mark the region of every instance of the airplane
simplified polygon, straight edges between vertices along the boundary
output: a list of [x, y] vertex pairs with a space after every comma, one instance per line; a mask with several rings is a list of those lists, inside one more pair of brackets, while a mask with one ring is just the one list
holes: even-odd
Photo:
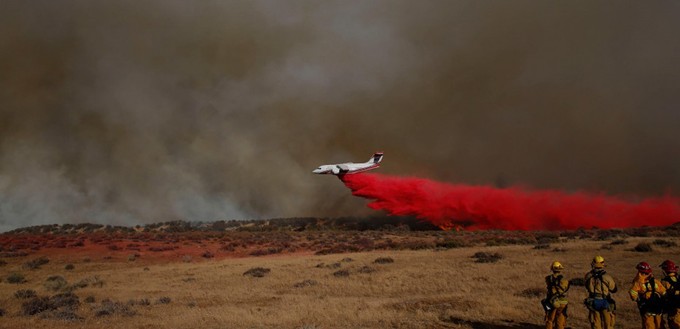
[[376, 152], [367, 162], [363, 163], [352, 163], [352, 162], [336, 164], [323, 165], [313, 170], [313, 173], [318, 174], [329, 174], [338, 175], [353, 174], [374, 169], [378, 168], [381, 161], [383, 157], [383, 152]]

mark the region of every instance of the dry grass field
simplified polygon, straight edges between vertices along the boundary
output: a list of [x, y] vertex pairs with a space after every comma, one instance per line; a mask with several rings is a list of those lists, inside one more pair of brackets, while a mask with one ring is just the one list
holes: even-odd
[[[601, 254], [607, 259], [609, 271], [623, 287], [617, 295], [619, 328], [638, 328], [638, 316], [634, 303], [629, 301], [626, 293], [637, 262], [644, 260], [657, 265], [667, 258], [677, 259], [678, 248], [654, 245], [655, 238], [635, 237], [622, 241], [562, 240], [547, 247], [537, 248], [533, 245], [477, 246], [451, 249], [395, 250], [319, 255], [303, 252], [262, 257], [218, 258], [169, 261], [143, 257], [134, 260], [87, 257], [77, 252], [44, 252], [49, 262], [34, 269], [26, 269], [26, 261], [39, 259], [37, 254], [21, 258], [6, 258], [0, 272], [3, 281], [0, 285], [0, 306], [5, 314], [0, 319], [0, 328], [386, 328], [540, 328], [543, 317], [539, 302], [543, 293], [543, 277], [548, 274], [548, 266], [554, 259], [563, 262], [568, 278], [581, 278], [588, 269], [592, 255]], [[30, 298], [21, 299], [16, 296], [18, 290], [33, 290], [38, 297], [61, 296], [64, 306], [25, 316]], [[574, 328], [587, 328], [585, 309], [581, 302], [586, 295], [582, 286], [572, 286], [569, 294], [571, 303], [569, 325]], [[481, 263], [471, 256], [478, 252], [502, 255], [496, 262]], [[653, 252], [638, 252], [630, 250], [640, 242], [652, 242]], [[260, 278], [244, 274], [248, 270], [259, 267], [271, 270]], [[12, 273], [22, 274], [24, 283], [9, 283]], [[62, 276], [67, 282], [55, 285], [52, 276]], [[389, 258], [394, 262], [375, 263], [378, 258]], [[677, 243], [677, 238], [664, 238], [666, 242]], [[58, 295], [70, 290], [73, 295]]]

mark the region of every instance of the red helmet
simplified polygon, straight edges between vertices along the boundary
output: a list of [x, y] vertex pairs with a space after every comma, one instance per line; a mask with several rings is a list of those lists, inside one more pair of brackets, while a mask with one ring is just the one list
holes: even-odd
[[641, 262], [637, 264], [636, 268], [638, 271], [639, 272], [644, 274], [648, 274], [652, 273], [652, 269], [650, 265], [646, 262]]
[[669, 260], [665, 260], [660, 266], [663, 270], [664, 272], [669, 273], [676, 273], [678, 272], [678, 268], [676, 266], [673, 261]]

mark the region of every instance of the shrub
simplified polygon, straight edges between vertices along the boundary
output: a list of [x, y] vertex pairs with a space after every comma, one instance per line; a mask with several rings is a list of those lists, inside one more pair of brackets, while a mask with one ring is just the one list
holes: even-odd
[[336, 277], [348, 277], [349, 275], [349, 271], [345, 270], [340, 270], [335, 272], [332, 274]]
[[7, 262], [3, 260], [0, 260], [0, 267], [6, 266], [7, 264]]
[[656, 239], [654, 242], [653, 240], [653, 244], [662, 247], [675, 247], [678, 245], [675, 242], [661, 239]]
[[585, 282], [584, 278], [574, 278], [569, 280], [569, 285], [572, 286], [585, 286]]
[[161, 297], [154, 303], [157, 304], [169, 304], [171, 302], [171, 298], [167, 297]]
[[257, 268], [252, 268], [243, 273], [244, 276], [261, 277], [263, 277], [272, 271], [268, 268], [256, 267]]
[[650, 244], [642, 242], [635, 246], [633, 250], [637, 252], [650, 252], [653, 250]]
[[48, 278], [44, 284], [44, 286], [47, 290], [56, 291], [60, 290], [64, 288], [68, 285], [67, 281], [62, 277], [57, 275], [58, 276], [52, 276], [48, 277]]
[[22, 289], [17, 291], [16, 291], [14, 295], [16, 299], [25, 299], [32, 298], [37, 296], [35, 291], [30, 289]]
[[48, 317], [60, 320], [67, 321], [83, 320], [84, 318], [77, 315], [74, 310], [70, 309], [64, 309], [66, 310], [61, 310], [48, 315]]
[[6, 311], [4, 309], [0, 308], [0, 317], [4, 316], [6, 313]]
[[546, 290], [543, 288], [527, 288], [516, 294], [518, 296], [528, 298], [533, 298], [540, 297], [546, 294]]
[[214, 256], [213, 252], [207, 251], [202, 254], [203, 259], [204, 258], [213, 258]]
[[355, 261], [351, 258], [347, 257], [348, 258], [344, 258], [339, 262], [351, 262]]
[[144, 298], [138, 300], [130, 299], [127, 303], [128, 306], [134, 306], [136, 305], [147, 306], [151, 304], [149, 300], [150, 299]]
[[368, 266], [363, 266], [357, 271], [360, 273], [372, 273], [376, 271], [376, 269]]
[[94, 311], [95, 316], [99, 317], [112, 315], [116, 314], [120, 314], [126, 316], [132, 316], [136, 314], [134, 310], [127, 306], [119, 302], [114, 302], [107, 299], [102, 301], [100, 307], [96, 308]]
[[52, 296], [49, 300], [50, 304], [50, 307], [55, 309], [63, 307], [68, 307], [66, 308], [74, 309], [78, 307], [80, 303], [78, 296], [70, 292], [66, 292], [68, 293], [63, 293]]
[[89, 304], [94, 303], [96, 302], [94, 301], [96, 301], [94, 296], [90, 295], [91, 296], [87, 296], [84, 300], [84, 302]]
[[18, 284], [27, 282], [26, 281], [24, 275], [23, 275], [19, 273], [12, 273], [6, 279], [8, 283]]
[[469, 247], [470, 245], [469, 243], [463, 240], [459, 239], [448, 239], [441, 242], [437, 242], [434, 246], [438, 248], [449, 249], [458, 248]]
[[628, 241], [624, 239], [618, 239], [613, 241], [609, 244], [614, 245], [623, 245], [628, 243]]
[[310, 279], [294, 284], [295, 289], [296, 288], [300, 288], [314, 286], [318, 284], [318, 282], [314, 280], [308, 280]]
[[476, 259], [475, 262], [478, 263], [494, 263], [503, 258], [502, 254], [496, 253], [477, 252], [471, 257]]
[[375, 265], [376, 264], [385, 264], [392, 263], [395, 261], [390, 257], [380, 257], [374, 260]]
[[75, 268], [73, 264], [67, 264], [64, 269], [67, 270], [73, 270]]
[[30, 300], [22, 303], [22, 314], [28, 316], [35, 315], [48, 310], [52, 309], [48, 297], [35, 297]]
[[46, 257], [41, 257], [24, 263], [23, 268], [32, 270], [40, 268], [40, 266], [44, 265], [48, 263], [49, 263], [49, 259]]
[[534, 246], [533, 249], [538, 250], [548, 249], [550, 248], [550, 244], [538, 244]]

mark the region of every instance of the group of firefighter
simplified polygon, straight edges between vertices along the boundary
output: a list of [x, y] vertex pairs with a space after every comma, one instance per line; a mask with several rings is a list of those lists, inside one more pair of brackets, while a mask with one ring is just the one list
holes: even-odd
[[[680, 286], [677, 275], [678, 269], [673, 261], [667, 260], [659, 265], [663, 273], [663, 278], [659, 279], [655, 278], [652, 273], [652, 267], [646, 262], [641, 262], [636, 265], [637, 273], [632, 283], [629, 293], [630, 298], [637, 303], [641, 318], [643, 329], [656, 329], [661, 328], [680, 329]], [[614, 329], [616, 304], [611, 294], [617, 292], [618, 288], [613, 277], [605, 271], [605, 259], [601, 256], [595, 256], [592, 261], [591, 270], [586, 274], [584, 282], [588, 295], [584, 303], [589, 312], [588, 318], [592, 329]], [[569, 282], [561, 273], [564, 268], [560, 262], [556, 261], [551, 264], [552, 275], [546, 276], [547, 296], [542, 302], [543, 307], [546, 312], [546, 329], [564, 329], [566, 324], [568, 301], [565, 294], [569, 288]]]

